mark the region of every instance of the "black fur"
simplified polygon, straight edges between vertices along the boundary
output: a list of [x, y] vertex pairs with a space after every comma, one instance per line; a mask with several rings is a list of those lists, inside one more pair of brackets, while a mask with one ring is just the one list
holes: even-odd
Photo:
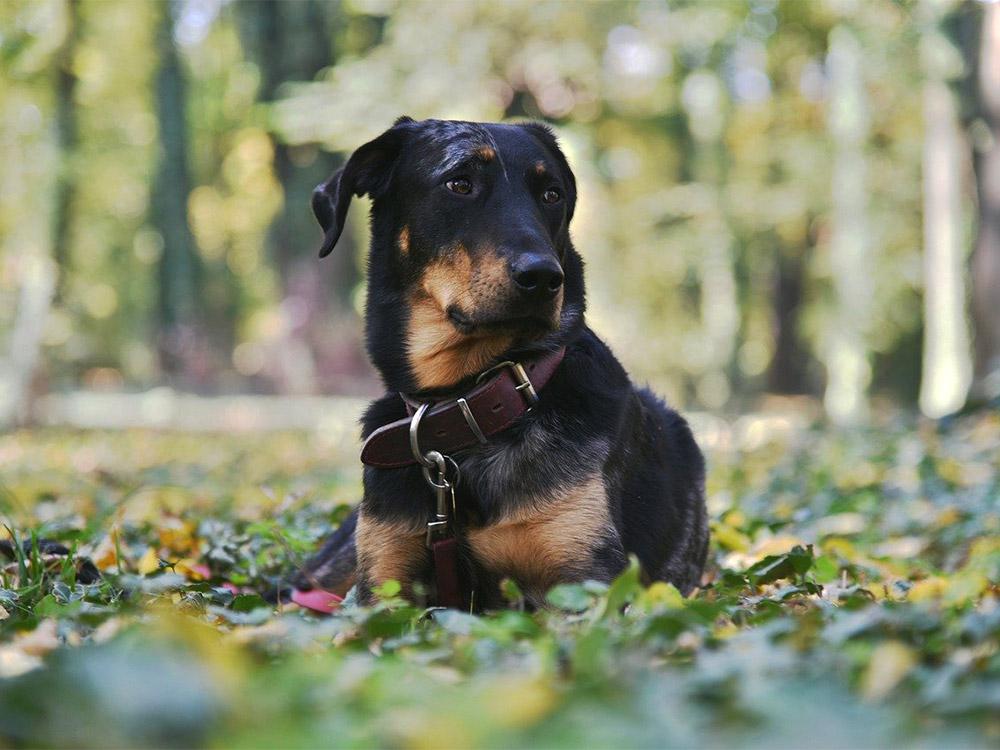
[[[576, 180], [551, 131], [541, 124], [500, 125], [401, 118], [391, 129], [357, 151], [342, 170], [315, 191], [313, 206], [325, 233], [321, 255], [329, 254], [339, 237], [351, 195], [372, 196], [372, 239], [369, 258], [366, 333], [368, 352], [385, 381], [386, 395], [371, 404], [363, 419], [363, 435], [406, 415], [399, 391], [428, 397], [469, 387], [476, 372], [461, 373], [455, 381], [421, 391], [409, 355], [410, 293], [425, 267], [458, 241], [465, 247], [489, 247], [513, 268], [526, 251], [557, 258], [564, 275], [562, 307], [552, 326], [527, 316], [523, 302], [506, 296], [478, 330], [507, 331], [514, 339], [495, 361], [516, 360], [565, 345], [565, 359], [542, 393], [540, 403], [508, 430], [454, 456], [463, 476], [457, 491], [460, 528], [479, 528], [496, 523], [518, 506], [530, 502], [540, 515], [546, 513], [546, 498], [599, 470], [604, 482], [613, 527], [597, 545], [581, 546], [578, 560], [557, 572], [558, 580], [613, 579], [635, 554], [647, 580], [667, 580], [686, 593], [699, 583], [705, 559], [708, 536], [704, 499], [704, 463], [685, 420], [647, 390], [636, 388], [609, 349], [584, 322], [585, 297], [582, 260], [572, 245], [568, 228], [576, 203]], [[365, 467], [362, 513], [373, 519], [421, 525], [433, 514], [433, 498], [417, 468], [388, 470]], [[321, 549], [303, 578], [337, 590], [340, 574], [355, 561], [354, 516]], [[500, 606], [499, 573], [464, 549], [465, 583], [475, 589], [478, 606]], [[469, 176], [475, 191], [467, 197], [450, 194], [443, 183], [456, 176]], [[361, 600], [370, 599], [370, 582], [364, 570], [357, 571]], [[418, 564], [417, 581], [431, 584], [429, 557]], [[538, 197], [547, 188], [556, 189], [562, 198], [552, 206]], [[397, 239], [405, 226], [411, 242], [407, 252], [400, 252]], [[469, 156], [484, 147], [496, 155], [485, 162]], [[546, 166], [544, 178], [538, 175], [538, 162]], [[518, 321], [506, 325], [503, 313]]]

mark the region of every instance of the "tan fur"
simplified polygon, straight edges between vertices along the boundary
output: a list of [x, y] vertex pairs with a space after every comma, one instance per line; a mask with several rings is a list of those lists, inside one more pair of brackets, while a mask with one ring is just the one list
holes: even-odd
[[408, 225], [404, 225], [398, 236], [397, 244], [402, 254], [408, 254], [410, 249], [410, 230]]
[[609, 515], [604, 484], [600, 475], [593, 475], [577, 485], [564, 490], [536, 505], [527, 505], [495, 525], [468, 531], [468, 541], [473, 553], [482, 565], [500, 575], [515, 578], [526, 593], [542, 596], [549, 587], [565, 579], [567, 572], [579, 567], [600, 544], [615, 534]]
[[495, 150], [489, 146], [484, 145], [476, 149], [474, 153], [482, 160], [487, 162], [491, 161], [495, 158], [496, 154]]
[[358, 568], [364, 571], [369, 585], [375, 587], [390, 579], [398, 581], [406, 592], [427, 561], [427, 549], [425, 545], [425, 528], [420, 524], [390, 523], [371, 519], [363, 511], [358, 519], [356, 538]]
[[447, 311], [452, 304], [469, 316], [490, 308], [509, 282], [505, 262], [493, 252], [485, 252], [476, 264], [465, 247], [457, 247], [426, 268], [421, 281], [411, 295], [407, 342], [410, 364], [420, 388], [446, 387], [483, 370], [513, 342], [513, 335], [503, 333], [461, 333], [448, 318]]
[[544, 175], [546, 173], [546, 169], [545, 165], [541, 160], [535, 163], [534, 167], [536, 174], [540, 175]]

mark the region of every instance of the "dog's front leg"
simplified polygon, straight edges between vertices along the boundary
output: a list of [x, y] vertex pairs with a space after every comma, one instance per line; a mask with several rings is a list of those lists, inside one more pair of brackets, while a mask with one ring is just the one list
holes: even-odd
[[413, 583], [426, 577], [430, 562], [429, 552], [426, 546], [426, 528], [409, 522], [379, 518], [363, 506], [358, 519], [356, 538], [358, 572], [357, 579], [359, 603], [370, 606], [374, 600], [374, 590], [389, 580], [395, 580], [402, 586], [402, 597], [414, 601]]

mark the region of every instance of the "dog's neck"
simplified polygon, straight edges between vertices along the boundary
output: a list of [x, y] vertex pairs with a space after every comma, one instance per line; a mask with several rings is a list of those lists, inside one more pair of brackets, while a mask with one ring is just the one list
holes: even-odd
[[422, 389], [417, 387], [404, 350], [401, 356], [391, 359], [382, 366], [375, 362], [387, 391], [403, 393], [417, 401], [432, 399], [436, 400], [470, 390], [475, 386], [477, 378], [485, 371], [502, 362], [508, 361], [521, 362], [568, 346], [580, 336], [585, 326], [583, 311], [576, 305], [567, 305], [563, 310], [559, 329], [539, 339], [519, 342], [501, 352], [484, 365], [466, 373], [459, 379], [439, 387]]

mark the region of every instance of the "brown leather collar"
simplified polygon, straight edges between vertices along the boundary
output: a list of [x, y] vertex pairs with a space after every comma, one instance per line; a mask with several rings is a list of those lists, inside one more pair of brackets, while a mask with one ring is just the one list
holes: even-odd
[[[472, 390], [460, 397], [448, 397], [429, 408], [420, 421], [418, 439], [422, 451], [435, 450], [447, 455], [479, 443], [485, 443], [489, 437], [505, 430], [530, 409], [538, 399], [538, 393], [555, 373], [565, 354], [565, 347], [519, 363], [505, 362], [483, 373]], [[396, 468], [418, 464], [411, 450], [409, 432], [412, 418], [407, 417], [380, 427], [368, 437], [362, 449], [361, 458], [366, 465], [379, 468]], [[411, 415], [421, 403], [401, 394]]]

